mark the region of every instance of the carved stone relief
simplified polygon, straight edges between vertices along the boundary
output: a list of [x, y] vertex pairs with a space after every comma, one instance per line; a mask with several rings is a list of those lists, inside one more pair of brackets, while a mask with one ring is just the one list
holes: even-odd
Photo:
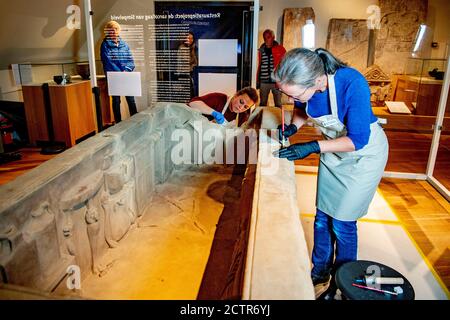
[[82, 275], [86, 275], [89, 273], [84, 271], [91, 270], [95, 272], [98, 268], [98, 260], [107, 247], [105, 240], [104, 222], [104, 213], [99, 200], [104, 181], [103, 176], [103, 172], [99, 170], [81, 180], [80, 182], [63, 194], [60, 205], [64, 217], [63, 232], [66, 243], [67, 252], [75, 257], [77, 264], [82, 271]]
[[346, 63], [362, 72], [366, 69], [367, 65], [369, 31], [366, 20], [356, 19], [330, 19], [328, 33], [326, 48], [336, 56]]
[[55, 216], [51, 209], [48, 202], [42, 202], [38, 207], [31, 211], [29, 218], [20, 233], [11, 223], [0, 232], [0, 276], [1, 282], [13, 283], [34, 288], [39, 288], [45, 291], [49, 291], [53, 289], [64, 276], [67, 266], [73, 262], [72, 258], [60, 252]]
[[105, 183], [107, 192], [102, 199], [102, 206], [105, 211], [106, 226], [105, 234], [108, 244], [112, 247], [116, 246], [117, 242], [121, 240], [135, 222], [137, 217], [135, 185], [134, 178], [134, 161], [132, 157], [126, 157], [115, 166], [105, 172]]
[[288, 51], [294, 48], [302, 47], [302, 36], [301, 32], [302, 28], [306, 23], [306, 20], [314, 20], [315, 16], [313, 8], [308, 7], [306, 8], [290, 8], [284, 9], [283, 16], [283, 24], [282, 43], [286, 50]]
[[379, 0], [379, 4], [381, 12], [381, 29], [377, 31], [377, 36], [375, 54], [375, 64], [379, 65], [387, 74], [403, 73], [407, 59], [411, 54], [413, 44], [420, 24], [426, 21], [428, 6], [428, 0]]
[[385, 73], [383, 71], [379, 66], [373, 65], [365, 70], [363, 74], [367, 80], [370, 87], [371, 93], [371, 101], [377, 106], [383, 106], [385, 101], [389, 95], [391, 84], [391, 80], [389, 76]]

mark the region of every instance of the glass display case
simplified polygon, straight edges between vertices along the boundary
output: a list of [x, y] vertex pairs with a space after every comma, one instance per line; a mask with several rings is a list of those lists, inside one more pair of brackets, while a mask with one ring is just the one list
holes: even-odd
[[411, 110], [413, 114], [428, 116], [436, 116], [439, 103], [440, 95], [443, 82], [444, 72], [446, 68], [446, 59], [441, 59], [408, 58], [404, 74], [397, 77], [396, 89], [394, 96], [394, 101], [403, 101]]
[[[86, 80], [90, 79], [89, 65], [89, 61], [62, 61], [60, 62], [54, 62], [24, 63], [13, 65], [13, 72], [16, 84], [21, 85], [38, 84], [55, 82], [58, 84], [62, 84], [69, 83], [73, 80]], [[96, 63], [97, 74], [103, 74], [102, 62], [99, 59]], [[63, 75], [67, 75], [64, 78]]]

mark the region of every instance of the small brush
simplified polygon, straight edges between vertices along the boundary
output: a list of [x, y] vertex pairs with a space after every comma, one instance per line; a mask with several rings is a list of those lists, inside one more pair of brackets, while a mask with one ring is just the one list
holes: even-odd
[[281, 108], [281, 118], [282, 138], [280, 142], [283, 148], [284, 147], [287, 145], [287, 140], [284, 135], [285, 125], [284, 107], [282, 105]]

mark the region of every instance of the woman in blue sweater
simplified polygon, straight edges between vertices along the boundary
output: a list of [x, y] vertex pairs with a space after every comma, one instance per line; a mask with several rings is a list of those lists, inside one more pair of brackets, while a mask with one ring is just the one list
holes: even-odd
[[[356, 221], [367, 213], [369, 205], [375, 193], [384, 171], [388, 156], [388, 140], [371, 109], [369, 85], [363, 75], [356, 70], [347, 66], [324, 49], [311, 50], [300, 48], [288, 52], [274, 73], [278, 88], [295, 102], [294, 116], [291, 125], [285, 125], [284, 132], [280, 130], [280, 134], [289, 137], [298, 131], [310, 117], [323, 134], [324, 140], [295, 144], [279, 151], [278, 156], [290, 160], [302, 159], [313, 153], [320, 153], [316, 204], [317, 208], [314, 226], [314, 245], [312, 257], [313, 266], [311, 276], [314, 285], [327, 283], [341, 264], [357, 259], [357, 230]], [[330, 285], [326, 298], [334, 296], [335, 288]]]
[[[119, 36], [121, 28], [119, 24], [115, 21], [109, 21], [104, 28], [105, 37], [101, 45], [100, 52], [102, 62], [105, 74], [108, 78], [108, 72], [132, 72], [135, 68], [134, 60], [130, 49], [127, 43]], [[121, 116], [120, 107], [121, 101], [120, 96], [112, 96], [112, 104], [115, 122], [117, 123], [121, 121]], [[137, 109], [134, 96], [126, 96], [126, 100], [128, 104], [130, 116], [131, 116], [137, 113]]]

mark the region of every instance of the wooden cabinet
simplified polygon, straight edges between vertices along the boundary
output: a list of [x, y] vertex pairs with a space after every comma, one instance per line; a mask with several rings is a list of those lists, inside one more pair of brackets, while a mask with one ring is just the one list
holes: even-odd
[[419, 89], [419, 82], [410, 81], [407, 76], [398, 76], [397, 81], [397, 85], [394, 97], [394, 101], [403, 101], [411, 110], [413, 107], [413, 103], [417, 102], [417, 97]]
[[[96, 132], [96, 128], [93, 103], [93, 99], [90, 82], [88, 81], [78, 81], [64, 85], [49, 84], [49, 92], [54, 136], [54, 140], [65, 142], [67, 147], [71, 147], [81, 140]], [[47, 118], [44, 101], [44, 97], [42, 85], [23, 85], [23, 92], [25, 111], [29, 135], [30, 143], [35, 145], [38, 140], [49, 141], [49, 134], [47, 128]]]
[[[436, 116], [439, 104], [439, 102], [443, 80], [436, 80], [430, 77], [419, 76], [399, 75], [394, 83], [396, 82], [395, 92], [393, 98], [394, 101], [403, 101], [412, 110], [413, 114], [428, 116]], [[449, 105], [447, 101], [447, 110], [449, 109]]]
[[97, 77], [97, 84], [99, 88], [100, 92], [100, 97], [102, 113], [102, 118], [103, 126], [111, 125], [114, 121], [114, 117], [112, 112], [111, 103], [111, 99], [109, 95], [108, 94], [108, 89], [107, 84], [106, 77], [101, 75]]

